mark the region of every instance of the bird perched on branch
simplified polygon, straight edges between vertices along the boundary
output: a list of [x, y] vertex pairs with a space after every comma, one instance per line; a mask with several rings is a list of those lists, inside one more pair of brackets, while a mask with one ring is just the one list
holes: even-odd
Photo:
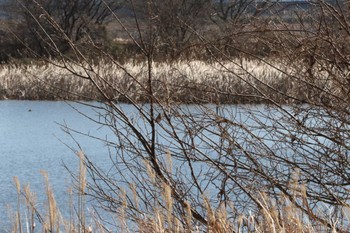
[[155, 120], [156, 123], [159, 123], [162, 119], [162, 115], [163, 114], [159, 113]]

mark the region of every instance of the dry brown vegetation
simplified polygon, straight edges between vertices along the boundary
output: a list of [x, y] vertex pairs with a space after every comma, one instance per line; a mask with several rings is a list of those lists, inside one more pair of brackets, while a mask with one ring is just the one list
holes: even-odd
[[[49, 99], [70, 98], [99, 100], [103, 105], [96, 110], [100, 113], [98, 124], [111, 130], [116, 137], [115, 141], [101, 138], [110, 148], [110, 166], [107, 172], [97, 167], [85, 156], [83, 160], [86, 167], [86, 198], [91, 198], [103, 212], [115, 217], [114, 229], [127, 231], [164, 232], [228, 232], [348, 232], [350, 227], [348, 215], [350, 203], [349, 182], [350, 120], [349, 50], [346, 45], [350, 37], [349, 3], [345, 1], [314, 1], [310, 11], [294, 10], [294, 17], [287, 20], [285, 15], [267, 13], [273, 2], [264, 2], [248, 13], [242, 4], [222, 5], [218, 8], [207, 7], [204, 0], [192, 5], [190, 1], [156, 1], [129, 1], [132, 11], [132, 31], [116, 12], [111, 18], [122, 28], [133, 48], [128, 59], [95, 41], [92, 34], [85, 34], [84, 41], [76, 41], [63, 31], [56, 17], [42, 8], [30, 15], [41, 31], [38, 38], [45, 49], [44, 64], [2, 66], [1, 98], [14, 98], [18, 96], [39, 99], [45, 96]], [[84, 202], [80, 201], [77, 219], [84, 219]], [[267, 103], [263, 105], [224, 105], [228, 103]], [[106, 218], [96, 219], [103, 233]], [[212, 23], [207, 27], [202, 27], [205, 14]], [[27, 43], [23, 43], [27, 50], [37, 56]], [[51, 230], [56, 220], [51, 214]], [[225, 6], [232, 13], [225, 16]], [[68, 134], [71, 130], [67, 125], [65, 130]], [[127, 107], [136, 110], [131, 114]], [[61, 44], [69, 47], [62, 49]], [[63, 89], [68, 91], [61, 95]]]
[[[112, 232], [111, 226], [119, 232], [165, 233], [206, 232], [218, 233], [235, 232], [255, 232], [259, 233], [278, 232], [284, 232], [288, 233], [295, 232], [315, 233], [332, 231], [333, 233], [342, 232], [337, 230], [336, 225], [338, 220], [336, 219], [333, 226], [326, 227], [322, 225], [316, 225], [294, 204], [290, 202], [288, 198], [282, 195], [277, 201], [262, 192], [256, 195], [261, 210], [254, 214], [247, 209], [247, 214], [236, 213], [236, 217], [232, 219], [232, 213], [235, 209], [234, 203], [222, 203], [214, 210], [208, 199], [204, 198], [206, 205], [206, 213], [208, 221], [206, 226], [193, 225], [192, 220], [191, 203], [188, 203], [188, 208], [182, 213], [185, 224], [173, 215], [173, 209], [176, 201], [172, 196], [171, 188], [164, 183], [160, 184], [161, 189], [159, 199], [160, 206], [153, 206], [153, 212], [147, 214], [143, 213], [143, 209], [138, 206], [140, 202], [135, 187], [131, 184], [132, 197], [127, 197], [126, 189], [122, 191], [118, 199], [122, 204], [116, 216], [114, 212], [102, 219], [94, 210], [87, 212], [86, 205], [86, 171], [85, 156], [82, 152], [78, 152], [80, 163], [76, 186], [76, 191], [67, 193], [70, 197], [69, 206], [57, 206], [54, 194], [48, 180], [48, 174], [45, 170], [41, 172], [45, 183], [45, 193], [47, 200], [44, 210], [39, 208], [36, 199], [36, 194], [30, 191], [30, 185], [21, 185], [17, 177], [13, 177], [18, 197], [17, 205], [9, 215], [12, 220], [11, 233], [24, 232], [30, 233], [39, 232], [62, 232], [103, 233]], [[291, 180], [290, 184], [294, 190], [293, 197], [304, 203], [308, 202], [305, 187], [298, 185], [296, 180]], [[128, 210], [128, 198], [132, 198], [139, 213], [138, 217], [131, 219], [125, 214]], [[69, 211], [69, 216], [63, 216], [60, 211], [61, 208]], [[325, 219], [333, 217], [325, 215]], [[155, 174], [149, 174], [155, 179]], [[154, 173], [150, 169], [148, 173]]]
[[[303, 103], [309, 101], [317, 102], [328, 101], [327, 95], [331, 94], [349, 98], [342, 90], [344, 85], [342, 81], [344, 73], [336, 67], [325, 70], [317, 67], [313, 68], [312, 84], [314, 88], [307, 87], [299, 82], [301, 76], [308, 76], [310, 71], [300, 62], [300, 66], [291, 67], [274, 59], [270, 61], [262, 60], [248, 60], [243, 58], [224, 62], [184, 61], [169, 63], [155, 63], [151, 74], [155, 77], [152, 82], [155, 97], [162, 101], [170, 101], [180, 103], [217, 103], [226, 104], [249, 103], [268, 103], [271, 98], [275, 99], [278, 103]], [[51, 63], [39, 64], [2, 65], [0, 73], [0, 99], [60, 100], [102, 100], [103, 98], [90, 81], [76, 76], [72, 71], [82, 76], [90, 75], [84, 64], [73, 63], [68, 64], [69, 70], [58, 68], [64, 64], [52, 60]], [[142, 88], [147, 82], [147, 62], [129, 62], [123, 65], [115, 64], [108, 64], [107, 60], [99, 63], [91, 65], [95, 76], [103, 77], [110, 87], [106, 88], [106, 93], [114, 100], [120, 102], [130, 102], [123, 94], [114, 92], [115, 88], [127, 94], [135, 101], [143, 103], [149, 101]], [[337, 80], [326, 78], [339, 72]], [[265, 97], [261, 96], [261, 92], [272, 94]], [[303, 82], [308, 83], [307, 79], [303, 77]]]
[[[253, 96], [257, 94], [251, 85], [259, 85], [260, 82], [276, 88], [284, 86], [285, 95], [296, 91], [285, 73], [277, 67], [273, 68], [263, 62], [251, 61], [243, 59], [232, 62], [216, 63], [208, 63], [201, 61], [196, 61], [169, 63], [154, 63], [153, 75], [157, 78], [153, 79], [153, 86], [156, 97], [164, 101], [168, 100], [185, 103], [231, 103], [254, 102]], [[11, 65], [3, 65], [0, 75], [0, 81], [1, 99], [17, 99], [50, 100], [64, 99], [79, 100], [93, 100], [102, 98], [91, 82], [77, 77], [69, 71], [58, 68], [59, 63], [53, 64], [32, 64], [15, 66]], [[107, 82], [112, 86], [110, 90], [119, 89], [131, 96], [136, 102], [147, 102], [148, 100], [141, 87], [147, 83], [147, 64], [143, 62], [135, 63], [129, 62], [122, 67], [115, 64], [109, 64], [103, 61], [99, 64], [93, 65], [93, 69], [98, 71], [97, 75], [105, 77]], [[69, 64], [70, 68], [81, 75], [85, 75], [89, 71], [77, 64]], [[123, 96], [115, 92], [114, 101], [129, 102]]]

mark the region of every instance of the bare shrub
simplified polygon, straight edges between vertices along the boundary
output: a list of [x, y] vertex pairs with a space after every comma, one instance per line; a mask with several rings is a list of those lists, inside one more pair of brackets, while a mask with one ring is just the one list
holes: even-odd
[[[87, 174], [90, 178], [86, 185], [87, 195], [93, 199], [101, 209], [126, 220], [122, 225], [129, 226], [139, 223], [139, 228], [160, 231], [167, 229], [176, 232], [179, 228], [223, 232], [237, 225], [237, 233], [243, 228], [247, 231], [268, 231], [297, 230], [310, 232], [329, 231], [346, 232], [350, 229], [347, 214], [349, 203], [348, 153], [349, 149], [349, 115], [348, 54], [333, 32], [334, 27], [341, 26], [348, 34], [348, 12], [342, 9], [340, 4], [332, 4], [322, 0], [314, 6], [322, 10], [316, 14], [313, 10], [307, 22], [299, 20], [297, 25], [287, 23], [278, 17], [270, 24], [254, 25], [254, 34], [260, 29], [262, 35], [274, 35], [257, 38], [271, 49], [279, 49], [277, 54], [255, 54], [250, 50], [227, 42], [227, 46], [239, 51], [236, 60], [223, 48], [188, 24], [188, 28], [210, 55], [209, 70], [202, 75], [191, 77], [191, 72], [169, 81], [169, 74], [186, 73], [186, 68], [181, 73], [174, 62], [164, 75], [157, 69], [163, 64], [155, 62], [159, 51], [157, 40], [159, 26], [154, 15], [153, 1], [147, 1], [145, 27], [141, 29], [135, 15], [138, 33], [137, 38], [124, 27], [131, 39], [142, 53], [141, 69], [134, 73], [133, 68], [119, 62], [103, 50], [97, 51], [105, 57], [105, 64], [112, 64], [122, 72], [110, 79], [108, 69], [101, 70], [101, 66], [95, 66], [74, 43], [68, 43], [75, 55], [74, 59], [63, 54], [47, 34], [51, 47], [61, 60], [55, 65], [75, 77], [91, 83], [104, 105], [98, 123], [110, 128], [117, 140], [105, 142], [110, 146], [110, 166], [107, 170], [97, 167], [86, 157]], [[234, 96], [264, 103], [264, 105], [224, 105]], [[181, 99], [174, 92], [188, 98], [188, 102]], [[48, 23], [56, 25], [48, 13]], [[333, 20], [333, 26], [327, 23], [330, 16]], [[120, 99], [130, 105], [120, 104]], [[121, 80], [122, 85], [114, 85]], [[142, 34], [146, 27], [148, 33]], [[59, 39], [62, 32], [58, 30]], [[271, 71], [276, 77], [270, 76]]]

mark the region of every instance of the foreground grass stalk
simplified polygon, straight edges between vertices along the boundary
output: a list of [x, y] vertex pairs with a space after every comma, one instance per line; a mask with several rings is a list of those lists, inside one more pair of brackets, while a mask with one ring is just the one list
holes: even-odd
[[29, 185], [25, 185], [24, 190], [25, 202], [27, 209], [27, 216], [26, 220], [27, 226], [27, 232], [32, 233], [34, 233], [35, 227], [36, 226], [35, 221], [35, 205], [34, 207], [35, 201], [35, 194], [30, 191], [30, 187]]
[[14, 229], [16, 233], [19, 230], [20, 233], [22, 233], [22, 228], [21, 211], [20, 197], [21, 195], [21, 188], [19, 180], [17, 176], [13, 177], [16, 188], [17, 194], [17, 207], [16, 220]]
[[[325, 232], [326, 229], [310, 225], [298, 209], [287, 203], [287, 199], [281, 199], [280, 202], [286, 201], [285, 208], [281, 209], [277, 208], [266, 194], [260, 193], [260, 200], [262, 208], [260, 215], [240, 216], [236, 221], [232, 221], [227, 213], [226, 207], [222, 205], [215, 210], [207, 200], [208, 233], [242, 232], [275, 233], [283, 232], [288, 233], [299, 232], [312, 233]], [[162, 188], [165, 207], [164, 209], [155, 207], [153, 216], [143, 217], [136, 221], [136, 225], [132, 227], [126, 223], [129, 219], [125, 213], [129, 207], [127, 203], [127, 194], [125, 191], [121, 193], [120, 200], [123, 204], [123, 209], [120, 210], [119, 221], [120, 225], [115, 227], [123, 232], [165, 233], [203, 232], [191, 224], [191, 209], [184, 212], [186, 221], [184, 225], [173, 218], [172, 211], [173, 200], [169, 189], [166, 185]], [[79, 210], [77, 218], [79, 219], [79, 226], [75, 228], [73, 219], [59, 221], [59, 213], [53, 193], [48, 181], [48, 176], [47, 172], [42, 172], [45, 179], [46, 193], [48, 201], [48, 217], [47, 222], [42, 222], [43, 232], [62, 232], [61, 228], [71, 233], [76, 232], [89, 233], [93, 232], [100, 233], [106, 233], [108, 228], [98, 221], [96, 217], [94, 219], [95, 226], [86, 226], [84, 222], [86, 218], [85, 210], [86, 206], [82, 202], [81, 193], [78, 193], [78, 202]], [[22, 221], [21, 194], [20, 184], [18, 178], [14, 176], [14, 181], [18, 195], [17, 202], [17, 210], [12, 231], [14, 233], [24, 233], [23, 228], [27, 228], [26, 232], [33, 233], [36, 227], [34, 223], [34, 194], [30, 191], [29, 186], [25, 187], [24, 191], [27, 201], [25, 203], [27, 208], [28, 214], [26, 222]], [[79, 191], [85, 190], [85, 185], [81, 184]], [[335, 226], [331, 233], [337, 233]], [[81, 169], [81, 176], [86, 174]], [[85, 178], [80, 181], [85, 183]], [[74, 218], [71, 214], [69, 218]], [[138, 225], [137, 229], [133, 228]]]
[[48, 177], [48, 173], [45, 171], [41, 171], [42, 175], [43, 175], [46, 189], [47, 203], [48, 207], [48, 211], [47, 215], [48, 219], [48, 223], [46, 224], [45, 225], [45, 230], [49, 231], [50, 232], [59, 232], [59, 227], [60, 223], [59, 218], [59, 212], [57, 206], [56, 201], [54, 197], [54, 194], [49, 183]]
[[77, 154], [79, 158], [79, 181], [78, 179], [79, 184], [78, 203], [78, 207], [80, 223], [80, 228], [79, 226], [80, 232], [85, 232], [86, 225], [85, 210], [85, 198], [86, 178], [86, 167], [84, 159], [85, 159], [84, 153], [81, 151], [80, 150]]

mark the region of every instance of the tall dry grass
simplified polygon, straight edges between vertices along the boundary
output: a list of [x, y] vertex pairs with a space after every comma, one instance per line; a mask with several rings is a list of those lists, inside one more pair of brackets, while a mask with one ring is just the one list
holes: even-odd
[[44, 219], [38, 218], [41, 214], [34, 208], [35, 204], [30, 202], [25, 202], [24, 205], [29, 211], [30, 215], [23, 218], [22, 210], [16, 211], [12, 231], [13, 233], [22, 232], [30, 233], [37, 232], [83, 232], [87, 233], [92, 232], [99, 232], [103, 233], [110, 232], [127, 232], [160, 233], [209, 232], [215, 233], [238, 232], [248, 232], [267, 233], [274, 232], [297, 233], [301, 232], [310, 233], [328, 232], [337, 233], [336, 229], [323, 226], [312, 225], [305, 217], [297, 207], [289, 203], [282, 197], [280, 201], [284, 203], [284, 208], [278, 209], [273, 201], [263, 194], [260, 194], [261, 198], [261, 206], [263, 207], [258, 215], [242, 215], [233, 220], [227, 213], [225, 207], [221, 206], [216, 209], [212, 209], [208, 203], [207, 210], [208, 226], [202, 227], [188, 225], [191, 221], [190, 211], [187, 212], [188, 221], [185, 225], [172, 216], [171, 212], [172, 198], [166, 193], [166, 189], [163, 197], [166, 202], [167, 208], [165, 211], [160, 208], [152, 215], [140, 217], [132, 226], [127, 224], [128, 220], [121, 209], [119, 214], [118, 221], [113, 222], [116, 224], [115, 229], [109, 228], [103, 225], [97, 217], [89, 216], [94, 219], [88, 224], [83, 227], [81, 224], [75, 223], [86, 217], [78, 215], [65, 220], [61, 215], [58, 208], [55, 204], [54, 195], [51, 193], [46, 193], [48, 201], [48, 209]]
[[[92, 232], [92, 226], [87, 224], [86, 221], [85, 193], [86, 183], [86, 167], [84, 163], [84, 154], [78, 151], [77, 155], [80, 161], [78, 177], [76, 188], [77, 189], [76, 196], [73, 198], [73, 190], [66, 192], [70, 196], [70, 200], [67, 205], [60, 208], [57, 204], [54, 192], [49, 182], [49, 174], [45, 171], [40, 171], [44, 179], [45, 188], [42, 195], [46, 197], [46, 203], [37, 203], [36, 198], [36, 194], [31, 191], [29, 184], [21, 186], [18, 176], [13, 178], [17, 193], [17, 200], [15, 210], [10, 216], [12, 220], [11, 232], [16, 233], [52, 232], [67, 232], [71, 233], [80, 232], [88, 233]], [[63, 216], [60, 210], [61, 209], [69, 210], [69, 216]], [[96, 222], [95, 226], [99, 226], [98, 222]], [[41, 208], [42, 205], [45, 208]]]
[[[293, 97], [299, 100], [321, 97], [312, 92], [316, 91], [307, 86], [306, 74], [307, 70], [300, 65], [291, 66], [280, 61], [263, 62], [256, 60], [238, 59], [233, 61], [225, 62], [182, 61], [171, 63], [154, 63], [152, 69], [152, 86], [155, 97], [165, 100], [188, 103], [210, 102], [215, 103], [234, 103], [261, 102], [269, 98], [283, 102], [293, 101]], [[146, 63], [141, 62], [137, 63], [130, 62], [120, 67], [121, 66], [103, 61], [88, 68], [81, 64], [65, 64], [69, 69], [57, 67], [62, 64], [37, 63], [17, 65], [1, 65], [0, 74], [0, 99], [28, 99], [37, 100], [82, 99], [86, 100], [93, 99], [100, 99], [101, 97], [90, 81], [80, 77], [91, 77], [100, 84], [100, 87], [106, 87], [105, 92], [117, 101], [128, 102], [128, 97], [136, 101], [143, 102], [148, 100], [144, 88], [147, 84], [148, 67]], [[321, 86], [325, 90], [337, 94], [339, 87], [329, 78], [329, 74], [322, 72], [315, 73], [312, 85]], [[116, 89], [124, 94], [117, 93]]]
[[[124, 203], [117, 213], [112, 213], [108, 222], [113, 222], [113, 227], [105, 225], [100, 219], [98, 214], [86, 214], [85, 204], [86, 200], [84, 194], [86, 187], [86, 168], [83, 161], [84, 157], [83, 153], [79, 151], [78, 155], [81, 161], [76, 189], [77, 201], [76, 205], [68, 203], [69, 207], [74, 214], [64, 218], [61, 214], [56, 202], [54, 194], [48, 180], [48, 173], [43, 171], [42, 173], [46, 187], [44, 193], [47, 198], [46, 209], [41, 213], [36, 207], [38, 203], [35, 202], [35, 194], [30, 191], [29, 185], [21, 186], [18, 178], [14, 177], [14, 181], [18, 196], [18, 202], [13, 214], [12, 233], [57, 232], [78, 233], [90, 233], [129, 232], [152, 233], [185, 233], [189, 232], [198, 233], [202, 232], [219, 233], [235, 232], [276, 233], [312, 233], [327, 232], [338, 233], [336, 226], [338, 221], [334, 220], [334, 226], [326, 226], [319, 224], [315, 224], [309, 216], [304, 214], [296, 205], [290, 202], [288, 198], [281, 195], [279, 200], [270, 198], [268, 195], [262, 192], [257, 194], [256, 197], [261, 207], [258, 212], [247, 210], [248, 214], [244, 215], [232, 216], [233, 205], [224, 205], [222, 204], [217, 207], [213, 207], [209, 201], [206, 201], [206, 216], [208, 224], [205, 226], [198, 226], [193, 223], [190, 207], [191, 203], [187, 203], [188, 207], [183, 214], [185, 221], [181, 221], [173, 215], [173, 206], [175, 202], [172, 196], [170, 188], [165, 184], [162, 185], [162, 194], [159, 198], [163, 206], [153, 206], [154, 213], [142, 214], [133, 219], [129, 219], [125, 213], [129, 207], [126, 200], [128, 195], [125, 190], [120, 196], [120, 200]], [[306, 199], [306, 195], [301, 185], [297, 184], [292, 180], [290, 185], [295, 189], [294, 198], [299, 199], [301, 203], [307, 204], [304, 200]], [[136, 205], [132, 208], [139, 208], [137, 196], [134, 192], [133, 198]], [[138, 209], [142, 213], [142, 208]], [[88, 218], [89, 224], [86, 223]], [[64, 206], [61, 208], [68, 208]]]

